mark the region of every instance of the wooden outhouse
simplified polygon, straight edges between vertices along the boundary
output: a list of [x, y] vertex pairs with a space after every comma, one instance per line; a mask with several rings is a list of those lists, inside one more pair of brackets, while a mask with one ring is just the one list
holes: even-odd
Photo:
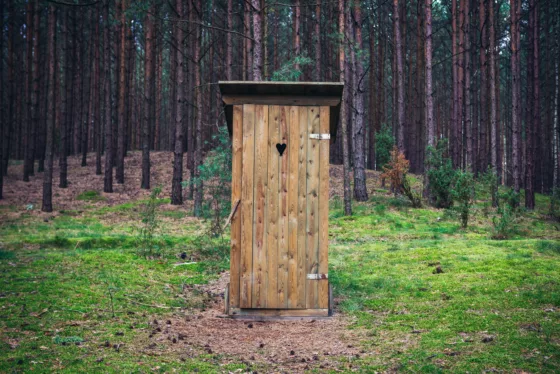
[[226, 313], [232, 316], [285, 317], [313, 317], [328, 316], [332, 310], [328, 274], [329, 145], [335, 137], [343, 88], [342, 83], [288, 82], [219, 82], [233, 147], [232, 185], [231, 248], [230, 282], [226, 299]]

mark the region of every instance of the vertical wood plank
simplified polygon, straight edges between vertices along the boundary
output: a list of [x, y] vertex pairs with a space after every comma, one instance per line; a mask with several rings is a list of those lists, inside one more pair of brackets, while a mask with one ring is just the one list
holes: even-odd
[[[318, 274], [319, 226], [319, 202], [318, 198], [319, 176], [319, 145], [322, 140], [310, 139], [308, 135], [307, 140], [308, 145], [307, 154], [307, 249], [306, 253], [307, 257], [306, 266], [307, 274]], [[307, 309], [314, 309], [318, 307], [318, 284], [317, 280], [307, 280], [306, 305]], [[320, 112], [319, 107], [308, 107], [308, 133], [320, 133]]]
[[240, 301], [240, 308], [250, 308], [252, 304], [253, 240], [253, 202], [254, 154], [254, 139], [255, 105], [249, 104], [243, 105], [243, 123], [242, 172], [241, 207], [241, 258]]
[[289, 109], [288, 146], [289, 169], [288, 184], [288, 281], [288, 308], [298, 308], [298, 205], [299, 168], [300, 130], [298, 112], [298, 107], [292, 105]]
[[307, 214], [307, 165], [308, 111], [307, 107], [302, 106], [298, 108], [298, 132], [299, 138], [298, 161], [298, 200], [297, 205], [298, 219], [297, 236], [298, 240], [297, 255], [297, 308], [306, 308], [306, 273], [307, 269], [306, 262], [307, 234], [306, 230]]
[[269, 108], [269, 118], [268, 151], [269, 158], [268, 165], [268, 181], [266, 203], [268, 218], [266, 226], [266, 231], [268, 266], [267, 308], [278, 308], [278, 290], [277, 286], [278, 260], [278, 190], [279, 155], [276, 146], [279, 141], [280, 106], [272, 105]]
[[[240, 304], [240, 273], [241, 251], [241, 214], [242, 206], [240, 206], [232, 218], [231, 223], [231, 241], [230, 264], [229, 305], [232, 307], [238, 308]], [[233, 108], [233, 121], [232, 128], [233, 132], [232, 141], [232, 210], [235, 203], [242, 198], [241, 194], [242, 180], [242, 162], [243, 140], [243, 105], [235, 105]]]
[[[319, 141], [319, 209], [319, 229], [318, 272], [321, 274], [328, 274], [328, 219], [329, 197], [329, 141], [323, 140]], [[328, 279], [318, 280], [318, 308], [328, 308], [329, 291], [328, 288]], [[330, 112], [330, 108], [323, 105], [320, 109], [320, 133], [329, 133], [330, 120], [329, 116]]]
[[253, 245], [253, 285], [252, 308], [267, 308], [267, 293], [268, 271], [266, 254], [266, 244], [264, 235], [265, 231], [265, 224], [268, 218], [266, 212], [265, 202], [267, 186], [268, 148], [268, 105], [255, 105], [255, 127], [254, 184], [253, 202], [254, 214]]
[[[288, 304], [288, 299], [287, 295], [288, 291], [288, 198], [288, 176], [289, 154], [289, 150], [287, 148], [279, 160], [279, 179], [278, 194], [279, 200], [278, 233], [279, 237], [278, 246], [278, 303], [280, 308], [287, 308]], [[283, 105], [280, 109], [280, 143], [288, 145], [289, 107]]]

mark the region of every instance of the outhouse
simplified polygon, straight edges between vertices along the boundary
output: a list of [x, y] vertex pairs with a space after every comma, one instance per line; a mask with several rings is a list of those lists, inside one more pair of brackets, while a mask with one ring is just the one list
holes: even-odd
[[232, 316], [283, 317], [318, 317], [331, 315], [331, 295], [328, 276], [329, 147], [335, 136], [343, 88], [343, 83], [293, 82], [246, 82], [228, 81], [219, 83], [228, 126], [232, 139], [232, 194], [230, 282], [226, 295], [226, 313]]

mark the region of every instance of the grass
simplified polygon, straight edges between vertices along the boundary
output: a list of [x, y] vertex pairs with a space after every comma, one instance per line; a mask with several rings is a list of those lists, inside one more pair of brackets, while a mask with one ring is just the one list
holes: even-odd
[[[366, 329], [362, 349], [369, 354], [352, 361], [352, 367], [361, 372], [389, 371], [414, 372], [476, 372], [491, 371], [560, 372], [560, 235], [555, 222], [545, 220], [548, 198], [537, 196], [538, 209], [534, 212], [523, 212], [517, 222], [518, 228], [510, 240], [491, 240], [493, 209], [478, 201], [468, 230], [463, 230], [453, 212], [431, 209], [412, 209], [407, 202], [380, 189], [368, 202], [355, 204], [353, 217], [343, 217], [341, 199], [331, 201], [329, 232], [330, 238], [329, 277], [334, 289], [337, 310], [351, 319], [350, 329]], [[228, 238], [209, 239], [203, 236], [204, 224], [193, 220], [182, 220], [187, 216], [181, 211], [162, 211], [163, 230], [158, 234], [165, 252], [162, 258], [147, 259], [138, 255], [136, 249], [137, 223], [142, 200], [116, 206], [90, 206], [82, 211], [68, 211], [45, 221], [33, 212], [24, 212], [17, 217], [0, 221], [0, 372], [196, 372], [234, 372], [247, 366], [242, 360], [222, 366], [219, 354], [209, 354], [187, 357], [163, 350], [152, 356], [144, 348], [148, 343], [145, 332], [151, 320], [193, 313], [206, 305], [204, 299], [183, 286], [207, 283], [228, 267]], [[175, 267], [177, 255], [184, 252], [197, 264]], [[17, 207], [2, 207], [0, 213], [17, 211]], [[266, 367], [255, 365], [251, 369], [266, 373]], [[85, 202], [95, 201], [95, 195], [88, 193]], [[439, 266], [443, 273], [433, 272]]]

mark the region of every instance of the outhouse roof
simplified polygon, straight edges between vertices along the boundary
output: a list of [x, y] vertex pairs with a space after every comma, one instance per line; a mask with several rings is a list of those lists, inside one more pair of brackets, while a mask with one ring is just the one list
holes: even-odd
[[330, 129], [331, 137], [335, 139], [344, 84], [339, 82], [276, 82], [262, 81], [258, 82], [252, 81], [220, 81], [219, 85], [224, 105], [225, 113], [228, 129], [231, 135], [232, 131], [233, 111], [233, 105], [250, 104], [283, 105], [308, 106], [330, 106]]

